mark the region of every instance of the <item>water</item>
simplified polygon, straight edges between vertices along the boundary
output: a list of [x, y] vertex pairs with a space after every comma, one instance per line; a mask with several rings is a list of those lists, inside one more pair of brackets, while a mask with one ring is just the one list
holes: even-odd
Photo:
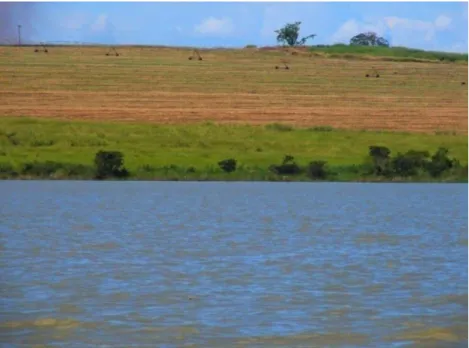
[[0, 342], [3, 347], [43, 344], [53, 347], [271, 347], [336, 347], [467, 346], [467, 250], [467, 184], [353, 184], [269, 183], [40, 182], [2, 181], [0, 185], [0, 235], [1, 271]]

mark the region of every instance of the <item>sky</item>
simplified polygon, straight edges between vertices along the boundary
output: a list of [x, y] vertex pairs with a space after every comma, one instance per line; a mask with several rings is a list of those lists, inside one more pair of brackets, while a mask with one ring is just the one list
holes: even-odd
[[307, 44], [323, 44], [348, 43], [351, 37], [364, 31], [373, 31], [387, 39], [392, 46], [403, 46], [421, 49], [468, 53], [468, 2], [260, 2], [65, 2], [46, 2], [10, 3], [0, 2], [0, 42], [17, 42], [17, 25], [21, 24], [22, 42], [78, 42], [116, 45], [127, 44], [210, 47], [243, 47], [247, 45], [272, 46], [276, 44], [276, 35], [274, 31], [287, 23], [302, 21], [300, 36], [318, 35]]

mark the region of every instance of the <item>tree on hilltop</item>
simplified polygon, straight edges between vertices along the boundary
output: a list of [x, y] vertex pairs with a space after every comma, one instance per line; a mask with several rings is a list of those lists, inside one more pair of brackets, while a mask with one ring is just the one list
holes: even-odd
[[297, 22], [293, 23], [287, 23], [284, 27], [274, 32], [277, 33], [277, 42], [278, 42], [284, 45], [286, 44], [290, 46], [304, 45], [308, 39], [313, 38], [317, 35], [315, 34], [309, 35], [303, 38], [298, 41], [300, 29], [301, 22]]
[[361, 46], [373, 46], [388, 47], [390, 46], [388, 41], [382, 37], [380, 37], [374, 32], [367, 32], [365, 33], [361, 33], [355, 36], [350, 39], [350, 45]]

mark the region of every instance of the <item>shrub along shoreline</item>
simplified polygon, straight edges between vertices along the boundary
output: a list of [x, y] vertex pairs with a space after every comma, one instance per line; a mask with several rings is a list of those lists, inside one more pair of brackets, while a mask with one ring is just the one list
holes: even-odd
[[454, 132], [414, 133], [336, 129], [326, 125], [307, 128], [296, 127], [286, 124], [268, 124], [263, 126], [218, 124], [212, 122], [172, 125], [87, 121], [67, 121], [43, 118], [15, 117], [2, 117], [0, 129], [0, 179], [94, 180], [235, 181], [322, 181], [357, 182], [467, 182], [467, 135]]
[[124, 154], [118, 151], [97, 151], [93, 164], [73, 164], [50, 161], [40, 162], [36, 161], [24, 163], [19, 170], [8, 164], [0, 164], [0, 179], [93, 180], [143, 180], [166, 181], [280, 181], [295, 182], [316, 181], [359, 182], [467, 182], [468, 172], [468, 165], [462, 166], [458, 160], [449, 156], [449, 150], [443, 147], [431, 154], [427, 151], [419, 151], [411, 150], [391, 156], [391, 150], [384, 146], [377, 146], [371, 145], [369, 149], [368, 158], [361, 164], [341, 166], [329, 166], [326, 160], [313, 160], [305, 165], [298, 164], [293, 155], [285, 155], [283, 160], [266, 168], [238, 165], [237, 159], [231, 158], [221, 160], [214, 166], [200, 168], [171, 165], [157, 168], [149, 165], [143, 165], [137, 171], [131, 172], [125, 167]]

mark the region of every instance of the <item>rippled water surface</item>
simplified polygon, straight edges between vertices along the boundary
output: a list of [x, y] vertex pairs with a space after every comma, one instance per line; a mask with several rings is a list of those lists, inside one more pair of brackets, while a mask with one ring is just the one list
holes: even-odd
[[3, 347], [38, 345], [62, 347], [274, 347], [386, 347], [417, 346], [426, 347], [467, 346], [467, 208], [467, 184], [207, 183], [107, 182], [21, 182], [2, 181], [0, 185], [0, 241], [1, 271], [0, 342]]

